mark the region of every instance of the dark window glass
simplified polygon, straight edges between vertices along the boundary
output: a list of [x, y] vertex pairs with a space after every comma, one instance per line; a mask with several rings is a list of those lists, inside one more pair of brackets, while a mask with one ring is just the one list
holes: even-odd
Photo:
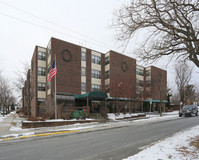
[[42, 67], [38, 67], [38, 75], [41, 76], [45, 76], [46, 74], [46, 68]]
[[82, 67], [81, 70], [81, 74], [82, 76], [86, 76], [86, 68]]
[[149, 80], [150, 81], [146, 81], [146, 87], [150, 87], [151, 85], [151, 81]]
[[81, 52], [81, 59], [82, 61], [86, 61], [86, 52]]
[[110, 57], [109, 56], [105, 58], [105, 65], [109, 64], [110, 62]]
[[105, 74], [105, 79], [108, 79], [110, 76], [110, 71], [106, 71]]
[[91, 74], [92, 78], [96, 78], [100, 79], [101, 77], [101, 71], [95, 70], [92, 69], [92, 73]]
[[144, 76], [144, 70], [142, 69], [136, 68], [136, 75]]
[[94, 55], [92, 55], [92, 63], [99, 64], [101, 64], [101, 57]]
[[146, 73], [146, 77], [149, 76], [151, 76], [151, 70], [147, 70]]
[[93, 91], [101, 91], [101, 86], [100, 85], [92, 84], [91, 89]]
[[46, 84], [44, 83], [40, 83], [39, 81], [38, 86], [38, 91], [45, 91], [46, 89]]
[[37, 101], [38, 106], [44, 105], [45, 103], [45, 99], [42, 99], [38, 98]]
[[44, 52], [38, 51], [38, 59], [40, 60], [44, 60], [45, 62], [46, 58], [46, 53]]
[[82, 81], [81, 86], [81, 90], [82, 92], [86, 92], [86, 83], [83, 83]]

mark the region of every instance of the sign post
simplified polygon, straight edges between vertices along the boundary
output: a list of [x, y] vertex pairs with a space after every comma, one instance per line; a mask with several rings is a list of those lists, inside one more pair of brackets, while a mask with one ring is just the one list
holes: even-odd
[[150, 118], [151, 111], [152, 99], [151, 97], [150, 102], [150, 107], [149, 116]]

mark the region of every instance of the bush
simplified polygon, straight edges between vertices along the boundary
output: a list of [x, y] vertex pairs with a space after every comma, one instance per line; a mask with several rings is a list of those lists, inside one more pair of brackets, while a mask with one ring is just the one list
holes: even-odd
[[71, 113], [67, 112], [69, 113], [63, 113], [62, 115], [62, 119], [66, 120], [70, 120], [71, 118]]

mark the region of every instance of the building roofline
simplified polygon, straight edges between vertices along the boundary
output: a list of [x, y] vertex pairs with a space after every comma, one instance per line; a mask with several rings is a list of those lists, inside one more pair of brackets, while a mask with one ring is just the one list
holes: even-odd
[[[96, 50], [90, 49], [92, 48], [84, 47], [84, 46], [69, 42], [65, 40], [53, 37], [52, 38], [51, 36], [50, 41], [53, 39], [61, 41], [74, 45], [78, 47], [86, 48], [86, 49], [100, 53], [104, 55], [108, 53], [113, 52], [119, 54], [128, 58], [134, 59], [136, 61], [136, 65], [146, 68], [150, 67], [154, 67], [160, 69], [164, 71], [167, 71], [163, 69], [155, 66], [154, 65], [146, 66], [148, 67], [142, 66], [137, 64], [137, 62], [136, 58], [131, 57], [127, 55], [121, 53], [113, 50], [110, 50], [104, 53], [105, 52], [101, 52]], [[39, 47], [44, 48], [46, 47], [36, 46]], [[48, 41], [48, 43], [47, 46], [49, 43]]]

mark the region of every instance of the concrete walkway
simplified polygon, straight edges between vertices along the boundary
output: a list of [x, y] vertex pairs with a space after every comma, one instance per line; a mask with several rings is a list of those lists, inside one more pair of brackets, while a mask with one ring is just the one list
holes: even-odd
[[13, 125], [13, 122], [17, 115], [18, 114], [12, 113], [8, 115], [7, 115], [1, 119], [0, 126], [0, 136], [3, 135], [10, 133], [9, 132], [10, 127]]

